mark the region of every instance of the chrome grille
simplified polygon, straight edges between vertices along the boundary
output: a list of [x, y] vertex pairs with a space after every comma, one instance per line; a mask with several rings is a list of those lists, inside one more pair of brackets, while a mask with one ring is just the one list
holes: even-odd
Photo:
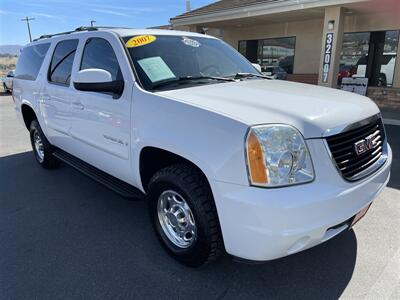
[[377, 170], [385, 162], [387, 153], [384, 127], [380, 117], [376, 116], [356, 125], [354, 125], [340, 133], [326, 138], [327, 143], [333, 159], [339, 171], [346, 180], [354, 181], [361, 179]]

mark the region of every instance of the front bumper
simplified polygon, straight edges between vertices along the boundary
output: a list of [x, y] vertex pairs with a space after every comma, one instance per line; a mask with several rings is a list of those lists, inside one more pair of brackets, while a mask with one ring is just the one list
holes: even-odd
[[330, 158], [322, 140], [308, 140], [307, 142], [313, 159], [316, 179], [312, 183], [288, 187], [267, 189], [238, 185], [217, 181], [211, 183], [215, 199], [225, 245], [226, 250], [229, 254], [246, 260], [263, 261], [279, 258], [307, 249], [328, 240], [349, 227], [347, 222], [361, 210], [369, 205], [383, 189], [389, 180], [392, 157], [392, 151], [388, 146], [388, 158], [385, 164], [376, 172], [363, 180], [352, 183], [345, 181], [337, 171]]

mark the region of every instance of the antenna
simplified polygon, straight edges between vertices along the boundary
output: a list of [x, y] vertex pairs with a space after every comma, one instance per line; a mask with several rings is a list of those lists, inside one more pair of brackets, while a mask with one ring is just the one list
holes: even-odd
[[96, 23], [96, 20], [91, 20], [90, 23], [91, 23], [91, 27], [94, 27], [94, 23]]
[[31, 33], [29, 21], [35, 20], [35, 18], [30, 18], [26, 16], [23, 20], [22, 18], [21, 21], [26, 21], [29, 35], [30, 42], [32, 42], [32, 38]]

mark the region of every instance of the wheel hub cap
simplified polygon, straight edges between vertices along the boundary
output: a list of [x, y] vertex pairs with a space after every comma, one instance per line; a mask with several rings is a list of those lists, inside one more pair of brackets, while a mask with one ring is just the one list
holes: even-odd
[[164, 233], [173, 244], [181, 248], [186, 248], [190, 247], [196, 238], [197, 231], [195, 221], [191, 210], [185, 199], [175, 191], [169, 190], [164, 192], [159, 196], [157, 208], [159, 222]]
[[44, 157], [44, 148], [42, 140], [38, 132], [36, 131], [35, 130], [33, 137], [34, 141], [35, 151], [40, 160], [43, 161]]

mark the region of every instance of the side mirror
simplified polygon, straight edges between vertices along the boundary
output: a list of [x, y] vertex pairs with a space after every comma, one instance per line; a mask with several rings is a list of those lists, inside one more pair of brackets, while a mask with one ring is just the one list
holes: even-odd
[[108, 92], [113, 93], [117, 95], [121, 95], [123, 91], [124, 86], [124, 82], [120, 80], [113, 81], [110, 72], [102, 69], [86, 69], [78, 72], [75, 77], [74, 86], [77, 90], [83, 91], [98, 92]]
[[8, 73], [6, 77], [11, 78], [15, 77], [14, 76], [14, 74], [12, 73]]
[[259, 72], [261, 73], [262, 71], [262, 69], [260, 65], [255, 63], [252, 63], [253, 67]]

